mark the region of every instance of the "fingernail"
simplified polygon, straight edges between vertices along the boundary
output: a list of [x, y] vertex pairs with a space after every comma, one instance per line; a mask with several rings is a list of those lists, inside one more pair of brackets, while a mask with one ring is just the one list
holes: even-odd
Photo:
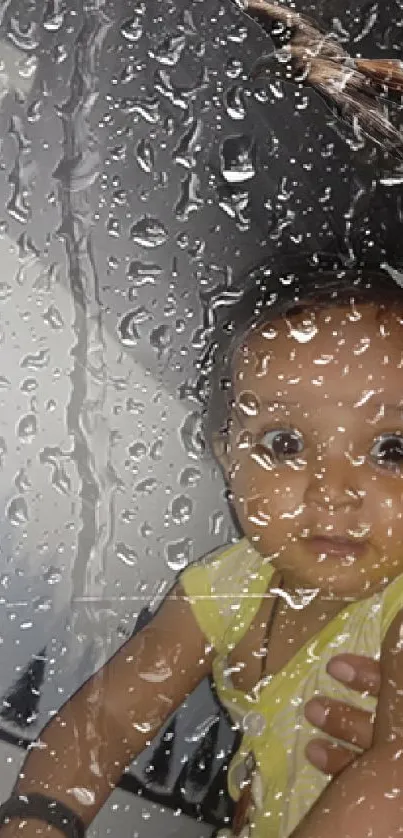
[[355, 676], [355, 672], [354, 668], [350, 665], [344, 662], [340, 661], [330, 661], [327, 668], [329, 674], [341, 681], [349, 683], [352, 682]]
[[315, 743], [309, 743], [306, 748], [306, 752], [311, 761], [315, 763], [315, 765], [321, 769], [325, 769], [327, 765], [327, 754], [325, 750], [319, 745]]
[[318, 727], [322, 727], [324, 725], [326, 718], [326, 710], [318, 701], [312, 700], [307, 705], [305, 710], [305, 714], [308, 720], [313, 724]]

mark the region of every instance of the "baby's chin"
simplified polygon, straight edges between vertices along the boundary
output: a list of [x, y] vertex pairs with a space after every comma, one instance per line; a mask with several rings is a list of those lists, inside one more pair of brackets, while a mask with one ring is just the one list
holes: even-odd
[[275, 569], [281, 573], [283, 578], [282, 584], [284, 588], [290, 591], [307, 590], [316, 591], [318, 597], [326, 599], [349, 601], [361, 600], [383, 591], [395, 578], [403, 573], [403, 562], [395, 563], [391, 566], [390, 560], [383, 562], [376, 556], [372, 556], [371, 564], [364, 563], [359, 558], [349, 562], [335, 557], [328, 557], [316, 562], [301, 564], [301, 555], [293, 557], [291, 550], [288, 554], [273, 556], [271, 563]]
[[378, 547], [371, 543], [364, 554], [349, 558], [331, 555], [320, 558], [311, 554], [309, 549], [301, 551], [301, 543], [294, 540], [281, 548], [277, 545], [268, 543], [262, 537], [252, 542], [255, 548], [283, 577], [283, 587], [290, 591], [301, 589], [317, 591], [317, 595], [325, 599], [352, 601], [365, 599], [377, 593], [381, 593], [394, 579], [403, 574], [403, 545], [390, 545]]

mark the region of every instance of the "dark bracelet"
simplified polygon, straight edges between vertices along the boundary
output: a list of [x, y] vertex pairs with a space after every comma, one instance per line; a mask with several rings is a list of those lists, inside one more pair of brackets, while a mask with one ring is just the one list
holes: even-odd
[[0, 806], [0, 827], [12, 819], [17, 818], [23, 820], [30, 818], [41, 820], [56, 828], [69, 838], [85, 838], [85, 826], [83, 821], [76, 813], [63, 803], [50, 797], [37, 793], [31, 794], [14, 794]]

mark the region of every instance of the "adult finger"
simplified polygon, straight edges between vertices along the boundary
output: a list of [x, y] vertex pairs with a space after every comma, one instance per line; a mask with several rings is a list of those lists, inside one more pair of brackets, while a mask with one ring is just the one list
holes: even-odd
[[380, 662], [371, 658], [363, 656], [348, 653], [334, 656], [328, 663], [326, 668], [329, 675], [349, 686], [353, 691], [364, 692], [376, 697], [379, 695], [381, 683], [380, 666]]
[[312, 739], [307, 745], [305, 749], [305, 753], [309, 761], [318, 769], [324, 773], [329, 775], [336, 776], [345, 768], [352, 763], [357, 756], [357, 753], [348, 748], [336, 743], [330, 743], [329, 740], [317, 739]]
[[375, 714], [352, 706], [341, 701], [320, 696], [316, 696], [306, 703], [304, 711], [306, 719], [329, 735], [365, 750], [369, 748], [372, 742]]

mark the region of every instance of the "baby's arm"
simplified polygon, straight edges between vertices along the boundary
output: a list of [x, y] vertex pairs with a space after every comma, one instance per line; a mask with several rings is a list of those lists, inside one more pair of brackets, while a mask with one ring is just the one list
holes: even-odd
[[[125, 767], [148, 745], [167, 718], [211, 671], [213, 651], [206, 652], [206, 641], [195, 619], [181, 587], [177, 585], [163, 603], [151, 622], [124, 645], [108, 663], [82, 686], [40, 734], [40, 746], [32, 749], [23, 766], [15, 791], [21, 794], [38, 792], [57, 799], [75, 811], [89, 825], [119, 780]], [[28, 819], [23, 823], [15, 819], [0, 829], [0, 838], [19, 835], [23, 838], [36, 835], [38, 827], [50, 838], [62, 838], [57, 829], [47, 830], [45, 823]]]
[[403, 612], [400, 612], [389, 629], [382, 648], [381, 663], [381, 684], [372, 745], [366, 753], [360, 756], [335, 779], [329, 785], [290, 838], [373, 838], [394, 838], [402, 835], [403, 827]]

